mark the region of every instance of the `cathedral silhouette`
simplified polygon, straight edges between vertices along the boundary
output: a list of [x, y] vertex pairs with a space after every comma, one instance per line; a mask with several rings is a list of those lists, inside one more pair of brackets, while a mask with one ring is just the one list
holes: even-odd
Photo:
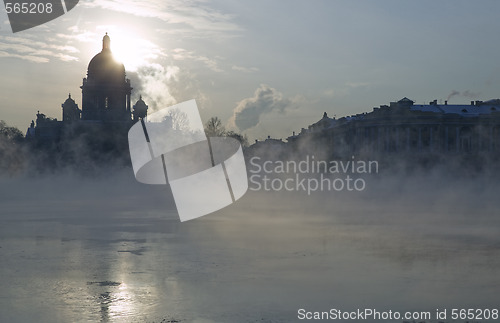
[[79, 133], [90, 130], [98, 130], [110, 129], [127, 131], [133, 123], [147, 116], [148, 107], [141, 97], [131, 109], [131, 94], [133, 89], [129, 79], [127, 79], [124, 65], [114, 59], [111, 49], [111, 40], [107, 33], [102, 40], [102, 50], [92, 58], [88, 65], [87, 77], [83, 79], [82, 89], [82, 108], [80, 109], [70, 94], [62, 105], [62, 121], [49, 117], [38, 111], [36, 118], [31, 124], [27, 131], [26, 138], [42, 143], [59, 141], [77, 128]]

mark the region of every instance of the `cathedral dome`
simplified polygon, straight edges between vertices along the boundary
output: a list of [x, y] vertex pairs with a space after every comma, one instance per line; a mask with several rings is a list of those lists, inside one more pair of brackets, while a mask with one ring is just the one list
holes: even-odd
[[91, 81], [101, 82], [120, 81], [125, 81], [125, 68], [123, 64], [116, 61], [113, 56], [110, 47], [110, 37], [106, 34], [103, 38], [103, 47], [102, 51], [93, 57], [88, 66], [88, 80]]
[[110, 37], [106, 34], [102, 40], [102, 51], [93, 57], [88, 66], [87, 77], [83, 79], [82, 90], [82, 120], [117, 121], [130, 121], [131, 117], [131, 110], [130, 97], [132, 89], [130, 82], [126, 77], [124, 65], [114, 59], [110, 47]]

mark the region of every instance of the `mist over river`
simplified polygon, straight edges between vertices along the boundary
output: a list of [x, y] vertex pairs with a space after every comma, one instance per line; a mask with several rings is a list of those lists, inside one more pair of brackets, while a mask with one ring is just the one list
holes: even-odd
[[305, 192], [248, 191], [243, 198], [227, 208], [192, 221], [180, 223], [168, 186], [143, 185], [136, 182], [131, 171], [127, 169], [98, 178], [64, 174], [0, 179], [0, 322], [299, 322], [298, 310], [321, 311], [372, 308], [382, 311], [431, 311], [456, 308], [498, 308], [500, 249], [499, 185], [494, 177], [487, 175], [463, 178], [432, 173], [403, 176], [382, 174], [366, 179], [366, 189], [361, 192], [315, 192], [309, 196]]

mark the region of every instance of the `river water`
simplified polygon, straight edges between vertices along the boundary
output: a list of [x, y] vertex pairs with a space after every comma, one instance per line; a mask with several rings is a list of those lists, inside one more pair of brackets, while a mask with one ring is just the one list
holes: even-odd
[[394, 177], [390, 179], [370, 178], [364, 192], [318, 192], [309, 196], [301, 192], [249, 192], [238, 202], [220, 211], [192, 221], [180, 223], [167, 186], [150, 186], [137, 183], [128, 171], [100, 178], [85, 178], [67, 175], [47, 176], [32, 178], [5, 178], [0, 180], [0, 322], [298, 322], [298, 310], [315, 311], [373, 309], [380, 311], [426, 311], [435, 313], [436, 309], [471, 308], [499, 308], [498, 297], [500, 290], [500, 233], [498, 184], [487, 176], [471, 179], [443, 179], [432, 176]]

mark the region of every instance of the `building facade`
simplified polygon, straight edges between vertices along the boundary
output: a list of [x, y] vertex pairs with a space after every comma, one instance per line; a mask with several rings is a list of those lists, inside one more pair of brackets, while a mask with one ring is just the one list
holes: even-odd
[[483, 102], [479, 101], [472, 102], [468, 105], [460, 105], [438, 104], [436, 100], [424, 105], [418, 105], [406, 97], [396, 102], [374, 108], [372, 112], [358, 114], [337, 119], [328, 117], [326, 111], [321, 120], [298, 133], [288, 138], [288, 142], [293, 146], [299, 149], [314, 143], [318, 146], [322, 146], [340, 155], [348, 155], [358, 153], [419, 153], [424, 152], [447, 153], [500, 153], [500, 100], [496, 99]]

